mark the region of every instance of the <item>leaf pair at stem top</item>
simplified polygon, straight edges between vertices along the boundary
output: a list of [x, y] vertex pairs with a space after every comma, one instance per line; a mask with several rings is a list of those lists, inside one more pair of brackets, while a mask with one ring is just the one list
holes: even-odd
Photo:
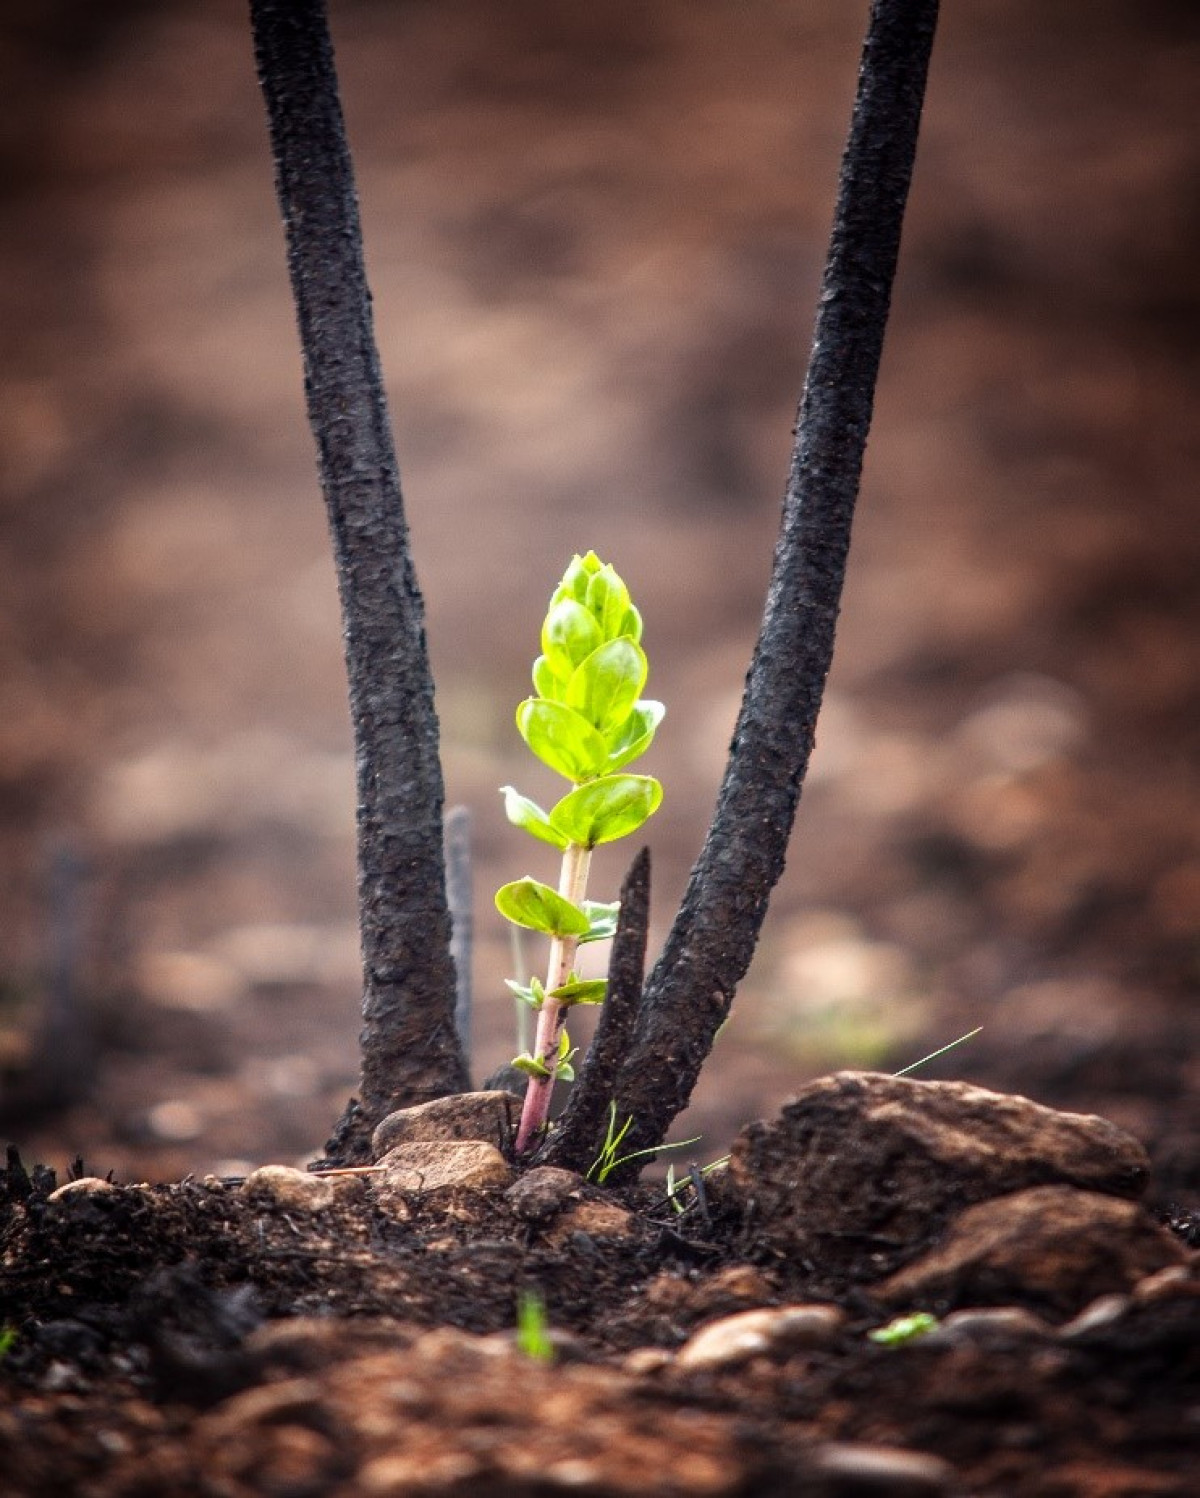
[[502, 886], [495, 899], [500, 912], [514, 924], [549, 935], [552, 942], [547, 983], [509, 984], [522, 999], [540, 1012], [536, 1052], [513, 1063], [531, 1075], [517, 1148], [521, 1150], [545, 1127], [553, 1081], [570, 1073], [569, 1047], [564, 1041], [563, 1012], [573, 1004], [602, 1002], [603, 983], [580, 980], [572, 965], [579, 944], [613, 935], [616, 907], [583, 900], [591, 849], [635, 832], [659, 806], [663, 789], [654, 777], [621, 772], [649, 747], [665, 711], [661, 703], [641, 698], [649, 667], [641, 645], [642, 621], [626, 586], [612, 567], [590, 552], [575, 556], [550, 601], [541, 632], [541, 651], [532, 668], [535, 693], [517, 707], [516, 725], [533, 754], [572, 783], [572, 789], [547, 811], [509, 785], [503, 789], [508, 820], [564, 854], [559, 890], [529, 877]]

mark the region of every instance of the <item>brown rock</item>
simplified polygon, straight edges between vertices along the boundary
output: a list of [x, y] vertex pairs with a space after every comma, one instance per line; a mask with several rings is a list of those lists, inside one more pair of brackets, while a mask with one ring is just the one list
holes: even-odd
[[626, 1238], [635, 1232], [636, 1222], [633, 1214], [616, 1204], [603, 1201], [583, 1201], [572, 1207], [558, 1218], [547, 1238], [547, 1242], [556, 1246], [564, 1243], [578, 1232], [594, 1238]]
[[1139, 1197], [1148, 1177], [1148, 1158], [1139, 1143], [1112, 1123], [1097, 1117], [1058, 1112], [1021, 1097], [994, 1093], [962, 1082], [923, 1082], [868, 1073], [845, 1072], [814, 1082], [784, 1107], [777, 1122], [750, 1124], [735, 1141], [722, 1194], [749, 1215], [755, 1231], [777, 1250], [809, 1259], [830, 1270], [860, 1261], [867, 1246], [881, 1274], [897, 1267], [935, 1237], [953, 1214], [976, 1202], [1046, 1184], [1064, 1184], [1123, 1197]]
[[984, 1305], [1031, 1301], [1048, 1311], [1070, 1316], [1098, 1297], [1129, 1291], [1145, 1276], [1185, 1260], [1185, 1250], [1135, 1203], [1059, 1185], [1031, 1189], [973, 1206], [955, 1219], [941, 1244], [873, 1289], [884, 1303], [939, 1311], [955, 1305]]
[[529, 1171], [505, 1192], [505, 1197], [516, 1215], [529, 1222], [541, 1222], [553, 1217], [565, 1207], [572, 1197], [576, 1196], [586, 1188], [583, 1178], [575, 1172], [551, 1166], [542, 1166]]
[[503, 1157], [495, 1147], [481, 1140], [407, 1142], [389, 1150], [378, 1163], [385, 1168], [375, 1180], [375, 1191], [425, 1194], [456, 1189], [480, 1191], [502, 1189], [512, 1180], [512, 1172]]
[[515, 1134], [522, 1101], [511, 1093], [499, 1091], [486, 1091], [451, 1095], [391, 1113], [380, 1122], [372, 1136], [372, 1155], [377, 1162], [398, 1145], [417, 1142], [474, 1140], [487, 1142], [500, 1149], [505, 1149]]

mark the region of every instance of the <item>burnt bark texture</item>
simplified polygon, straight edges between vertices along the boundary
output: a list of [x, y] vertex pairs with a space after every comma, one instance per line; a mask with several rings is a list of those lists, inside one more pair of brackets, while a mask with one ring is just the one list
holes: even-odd
[[620, 1072], [616, 1094], [620, 1116], [634, 1117], [628, 1150], [656, 1146], [686, 1103], [752, 957], [772, 889], [779, 878], [815, 736], [815, 726], [829, 668], [863, 459], [868, 433], [938, 10], [937, 0], [876, 0], [871, 11], [848, 141], [842, 164], [832, 233], [765, 610], [712, 823], [661, 956], [648, 978], [632, 1045]]
[[265, 102], [301, 341], [308, 416], [315, 438], [337, 569], [356, 756], [359, 915], [364, 974], [361, 1101], [351, 1101], [328, 1148], [331, 1158], [350, 1161], [364, 1154], [372, 1127], [389, 1111], [465, 1088], [466, 1070], [454, 1023], [455, 986], [443, 861], [443, 787], [432, 680], [425, 643], [423, 604], [414, 569], [371, 312], [357, 202], [323, 0], [251, 0], [255, 55]]
[[597, 1157], [607, 1129], [609, 1105], [614, 1098], [617, 1073], [629, 1047], [642, 994], [649, 921], [650, 893], [650, 853], [644, 847], [629, 868], [621, 888], [619, 916], [608, 967], [608, 986], [595, 1034], [561, 1119], [537, 1158], [537, 1164], [553, 1165], [585, 1173]]

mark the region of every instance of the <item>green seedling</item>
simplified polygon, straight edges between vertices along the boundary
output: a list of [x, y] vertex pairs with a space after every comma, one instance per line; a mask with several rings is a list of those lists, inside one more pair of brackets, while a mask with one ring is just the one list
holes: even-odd
[[0, 1359], [8, 1354], [16, 1343], [18, 1334], [16, 1328], [12, 1326], [5, 1326], [0, 1331]]
[[544, 1300], [539, 1291], [521, 1291], [518, 1297], [516, 1339], [518, 1348], [524, 1355], [537, 1362], [550, 1363], [554, 1360], [554, 1349], [549, 1333], [549, 1323]]
[[573, 1079], [573, 1051], [564, 1023], [573, 1005], [603, 1003], [606, 981], [582, 978], [574, 966], [579, 946], [614, 935], [618, 905], [585, 899], [591, 853], [596, 846], [628, 836], [642, 826], [661, 804], [662, 786], [652, 777], [624, 772], [649, 746], [665, 711], [661, 703], [641, 698], [649, 667], [640, 644], [643, 623], [620, 576], [592, 552], [575, 556], [550, 601], [541, 632], [541, 653], [532, 666], [535, 694], [519, 704], [516, 727], [535, 756], [570, 782], [572, 789], [547, 812], [509, 785], [502, 788], [508, 820], [563, 855], [558, 889], [529, 876], [503, 885], [494, 898], [501, 914], [513, 924], [550, 937], [547, 979], [508, 980], [512, 992], [539, 1015], [533, 1050], [513, 1060], [529, 1079], [516, 1143], [519, 1155], [537, 1144], [546, 1129], [555, 1081]]
[[869, 1340], [886, 1347], [893, 1348], [904, 1346], [923, 1337], [937, 1329], [939, 1322], [936, 1316], [928, 1312], [914, 1312], [897, 1317], [887, 1324], [868, 1333]]
[[699, 1141], [700, 1135], [686, 1140], [630, 1152], [624, 1155], [619, 1154], [620, 1146], [633, 1124], [632, 1114], [618, 1129], [616, 1104], [613, 1100], [609, 1105], [609, 1120], [605, 1137], [600, 1153], [586, 1174], [586, 1180], [594, 1180], [601, 1185], [605, 1184], [609, 1176], [620, 1167], [634, 1160], [669, 1150], [684, 1148]]
[[[694, 1203], [685, 1203], [683, 1196], [688, 1189], [696, 1190], [694, 1178], [690, 1171], [687, 1178], [677, 1180], [673, 1163], [668, 1166], [666, 1174], [667, 1203], [677, 1215], [683, 1216]], [[700, 1168], [697, 1174], [702, 1178], [710, 1172], [727, 1163], [732, 1156], [726, 1155]]]

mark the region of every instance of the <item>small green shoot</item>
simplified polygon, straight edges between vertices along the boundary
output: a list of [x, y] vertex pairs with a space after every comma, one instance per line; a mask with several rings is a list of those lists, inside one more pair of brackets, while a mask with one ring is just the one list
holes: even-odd
[[518, 1349], [533, 1361], [548, 1364], [554, 1362], [555, 1352], [549, 1333], [549, 1323], [544, 1299], [540, 1292], [535, 1290], [523, 1290], [517, 1298], [517, 1315], [516, 1340]]
[[983, 1027], [979, 1026], [954, 1040], [901, 1069], [891, 1074], [894, 1079], [905, 1076], [931, 1061], [936, 1059], [958, 1046], [972, 1039], [982, 1032]]
[[665, 710], [660, 702], [641, 698], [649, 667], [640, 643], [643, 623], [623, 580], [591, 551], [575, 556], [551, 598], [541, 631], [541, 650], [532, 671], [535, 693], [517, 707], [516, 726], [532, 753], [573, 787], [547, 811], [511, 786], [502, 787], [508, 821], [563, 855], [557, 889], [530, 876], [504, 884], [494, 898], [499, 912], [514, 925], [551, 938], [547, 979], [509, 982], [517, 1001], [538, 1013], [533, 1052], [523, 1052], [512, 1064], [529, 1078], [516, 1144], [518, 1155], [531, 1150], [546, 1129], [555, 1081], [573, 1079], [573, 1051], [564, 1026], [569, 1007], [603, 1002], [605, 981], [582, 978], [573, 965], [580, 945], [613, 937], [618, 906], [584, 899], [593, 849], [636, 832], [659, 807], [663, 788], [653, 777], [622, 772], [649, 747]]
[[8, 1354], [16, 1343], [18, 1335], [16, 1327], [6, 1326], [0, 1329], [0, 1359]]
[[[685, 1203], [682, 1196], [690, 1189], [695, 1190], [694, 1180], [691, 1174], [685, 1179], [676, 1179], [673, 1163], [668, 1166], [666, 1175], [667, 1203], [677, 1215], [683, 1216], [694, 1203]], [[698, 1174], [703, 1177], [713, 1170], [727, 1163], [732, 1156], [726, 1155], [700, 1168]]]
[[868, 1333], [869, 1340], [889, 1348], [902, 1347], [923, 1337], [938, 1328], [939, 1320], [934, 1314], [927, 1312], [913, 1312], [895, 1318], [887, 1324]]
[[600, 1153], [587, 1172], [586, 1179], [603, 1185], [611, 1174], [620, 1167], [634, 1160], [669, 1150], [681, 1149], [698, 1142], [702, 1136], [695, 1136], [686, 1140], [631, 1152], [624, 1155], [619, 1154], [620, 1146], [633, 1124], [633, 1116], [628, 1117], [618, 1130], [616, 1105], [615, 1101], [610, 1101], [608, 1128]]

